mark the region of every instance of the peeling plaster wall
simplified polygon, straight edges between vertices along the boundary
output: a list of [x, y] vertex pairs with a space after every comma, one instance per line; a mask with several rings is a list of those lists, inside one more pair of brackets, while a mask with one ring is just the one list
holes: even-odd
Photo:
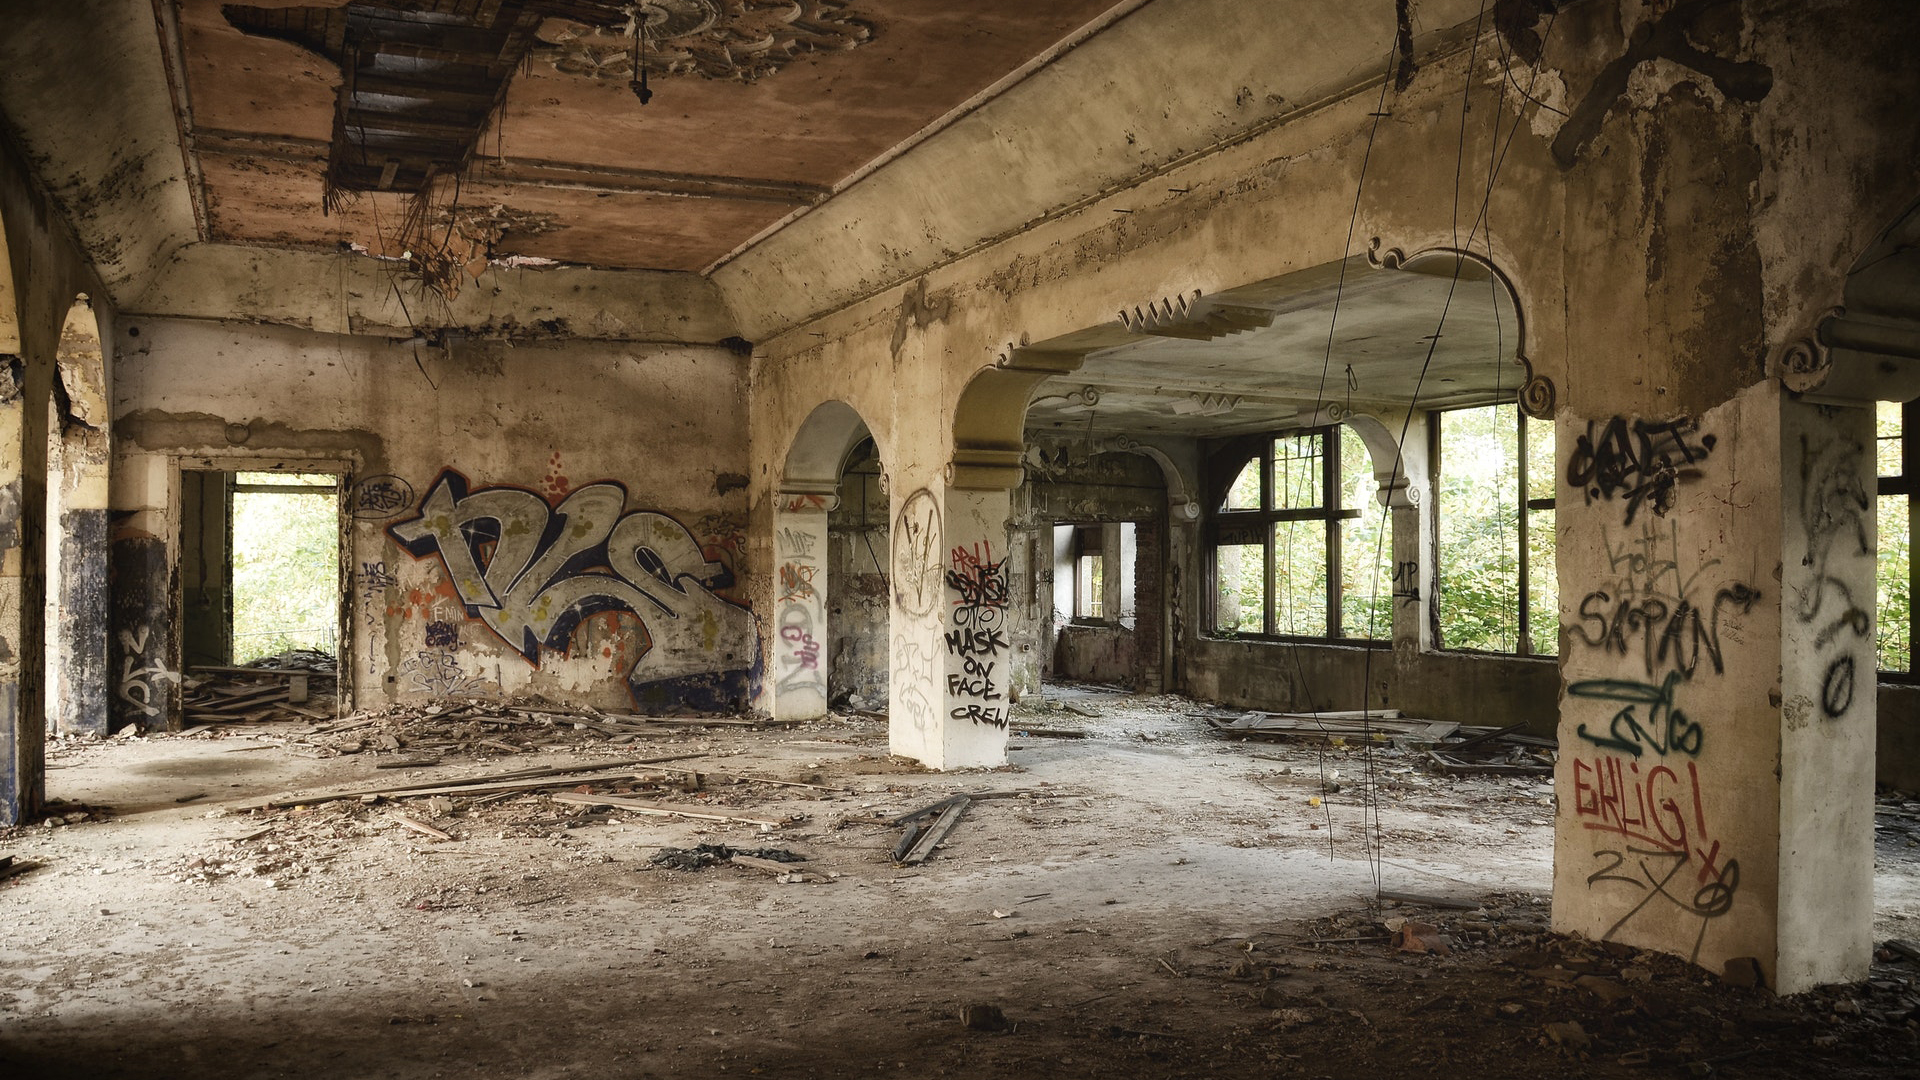
[[[0, 253], [9, 270], [0, 300], [9, 310], [0, 330], [0, 486], [0, 825], [13, 825], [36, 813], [44, 798], [45, 668], [45, 622], [49, 440], [48, 414], [63, 325], [77, 293], [103, 293], [66, 225], [10, 139], [0, 132], [0, 225], [5, 231]], [[67, 537], [76, 554], [98, 537], [83, 530]], [[111, 312], [102, 301], [101, 311], [110, 320]]]
[[[532, 695], [610, 710], [738, 709], [750, 705], [759, 681], [753, 619], [742, 602], [750, 569], [744, 541], [745, 432], [736, 408], [745, 361], [726, 348], [468, 341], [443, 349], [285, 329], [177, 320], [130, 319], [120, 328], [121, 364], [115, 389], [116, 513], [143, 521], [145, 565], [127, 568], [145, 582], [144, 608], [118, 611], [120, 634], [161, 633], [148, 621], [174, 609], [179, 536], [178, 467], [284, 468], [348, 473], [347, 633], [355, 705]], [[177, 671], [177, 642], [166, 653]]]

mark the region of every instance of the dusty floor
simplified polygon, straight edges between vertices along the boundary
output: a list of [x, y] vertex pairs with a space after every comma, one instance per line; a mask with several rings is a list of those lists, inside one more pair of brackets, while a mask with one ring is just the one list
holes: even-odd
[[[1086, 729], [1089, 739], [1018, 738], [1010, 769], [929, 775], [887, 757], [883, 722], [854, 718], [777, 731], [697, 730], [634, 742], [377, 771], [377, 753], [320, 758], [273, 727], [55, 748], [48, 788], [77, 820], [82, 806], [111, 807], [75, 824], [0, 833], [0, 853], [40, 865], [0, 885], [0, 1077], [183, 1077], [928, 1076], [1915, 1076], [1920, 965], [1894, 957], [1876, 963], [1873, 982], [1781, 1001], [1662, 958], [1547, 935], [1551, 794], [1544, 779], [1430, 777], [1403, 755], [1224, 740], [1208, 731], [1189, 701], [1048, 688], [1099, 717], [1024, 709], [1029, 723]], [[395, 806], [350, 800], [304, 809], [233, 813], [230, 807], [268, 794], [670, 753], [703, 753], [690, 767], [828, 785], [841, 793], [720, 780], [671, 798], [799, 818], [779, 829], [593, 811], [535, 794], [399, 808], [454, 835], [440, 842], [395, 823]], [[1880, 833], [1876, 939], [1920, 937], [1920, 819], [1895, 817]], [[977, 803], [930, 862], [900, 869], [888, 857], [900, 830], [844, 820], [901, 813], [955, 791], [1016, 793]], [[792, 849], [819, 884], [729, 865], [679, 872], [649, 862], [659, 849], [705, 843]], [[1394, 950], [1387, 931], [1407, 918], [1435, 924], [1453, 948], [1447, 957]], [[1376, 888], [1470, 900], [1476, 910], [1367, 909]], [[1376, 847], [1359, 796], [1370, 768], [1380, 794]]]

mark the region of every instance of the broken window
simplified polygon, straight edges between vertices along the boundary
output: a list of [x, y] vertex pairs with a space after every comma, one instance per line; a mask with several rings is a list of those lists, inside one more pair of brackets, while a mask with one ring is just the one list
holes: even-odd
[[1558, 608], [1554, 522], [1554, 436], [1552, 423], [1531, 420], [1514, 403], [1437, 412], [1433, 422], [1433, 464], [1437, 490], [1438, 585], [1437, 612], [1440, 644], [1442, 648], [1535, 655], [1557, 654]]
[[1906, 431], [1916, 405], [1881, 401], [1876, 408], [1878, 550], [1876, 568], [1878, 668], [1889, 673], [1912, 671], [1913, 565], [1910, 553], [1910, 510], [1915, 475]]
[[1374, 482], [1365, 445], [1350, 427], [1337, 426], [1266, 436], [1251, 456], [1233, 464], [1238, 469], [1212, 519], [1212, 548], [1215, 591], [1213, 625], [1216, 632], [1275, 636], [1383, 639], [1391, 637], [1391, 536], [1384, 514], [1370, 514]]

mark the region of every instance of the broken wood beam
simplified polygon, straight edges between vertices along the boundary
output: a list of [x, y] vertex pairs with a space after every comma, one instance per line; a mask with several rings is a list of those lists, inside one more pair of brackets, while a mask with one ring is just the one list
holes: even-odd
[[511, 781], [600, 771], [703, 757], [703, 753], [686, 753], [653, 758], [629, 759], [574, 765], [537, 768], [462, 778], [437, 778], [431, 782], [313, 792], [302, 795], [285, 795], [241, 804], [231, 808], [235, 811], [284, 808], [295, 805], [310, 805], [374, 795], [419, 794], [431, 789], [438, 793], [441, 788], [459, 789], [480, 786], [492, 786]]
[[552, 796], [553, 801], [570, 805], [605, 806], [646, 814], [778, 827], [787, 824], [788, 818], [776, 818], [737, 812], [723, 813], [713, 807], [658, 803], [616, 796], [565, 793]]
[[393, 820], [404, 827], [432, 838], [444, 841], [451, 841], [455, 838], [447, 832], [403, 814], [394, 814]]
[[915, 865], [923, 863], [956, 826], [972, 801], [966, 796], [960, 795], [955, 797], [934, 823], [926, 829], [904, 859], [898, 860], [904, 865]]

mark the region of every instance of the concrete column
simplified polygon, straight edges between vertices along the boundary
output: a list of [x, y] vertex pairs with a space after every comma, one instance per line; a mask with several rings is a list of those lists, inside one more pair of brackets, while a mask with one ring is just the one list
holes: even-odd
[[111, 507], [120, 514], [108, 536], [109, 582], [108, 676], [111, 687], [110, 726], [115, 731], [132, 725], [147, 732], [177, 728], [181, 722], [179, 657], [174, 634], [173, 583], [176, 539], [179, 534], [177, 471], [164, 454], [129, 453], [116, 460], [111, 480]]
[[1375, 496], [1382, 506], [1390, 508], [1393, 612], [1392, 640], [1396, 656], [1408, 661], [1437, 646], [1433, 583], [1437, 576], [1434, 511], [1430, 494], [1434, 490], [1429, 435], [1430, 413], [1416, 412], [1406, 427], [1404, 444], [1398, 448], [1398, 465], [1381, 469], [1381, 451], [1370, 445], [1380, 486]]
[[1679, 954], [1713, 971], [1755, 963], [1767, 985], [1785, 994], [1867, 974], [1871, 905], [1874, 547], [1872, 412], [1807, 404], [1767, 382], [1702, 415], [1562, 417], [1559, 424], [1558, 528], [1564, 651], [1553, 914], [1555, 929]]
[[1010, 567], [1007, 525], [1011, 502], [1008, 490], [948, 490], [947, 495], [947, 564], [944, 583], [946, 622], [941, 641], [944, 658], [942, 725], [937, 766], [941, 769], [1004, 765], [1010, 709]]
[[66, 418], [65, 430], [52, 440], [49, 477], [48, 517], [59, 524], [50, 534], [48, 629], [49, 714], [55, 729], [65, 734], [109, 734], [107, 521], [109, 437], [102, 428], [77, 415]]
[[826, 642], [828, 574], [828, 496], [782, 494], [778, 496], [774, 521], [775, 554], [778, 561], [775, 576], [775, 639], [772, 648], [773, 715], [779, 719], [797, 720], [824, 717], [828, 711]]
[[48, 416], [52, 375], [52, 363], [31, 364], [14, 355], [0, 356], [0, 825], [16, 825], [37, 813], [44, 800], [45, 681], [44, 677], [45, 519]]

